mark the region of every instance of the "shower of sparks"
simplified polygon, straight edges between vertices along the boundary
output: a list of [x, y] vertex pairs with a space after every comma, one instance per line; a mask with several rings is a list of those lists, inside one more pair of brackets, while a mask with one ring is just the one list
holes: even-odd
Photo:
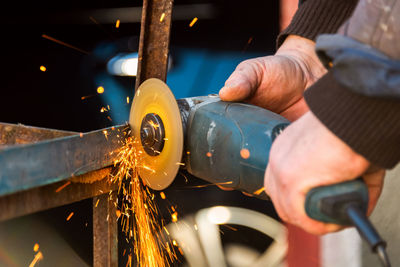
[[67, 218], [66, 221], [69, 221], [74, 214], [74, 212], [71, 212]]
[[138, 149], [141, 144], [132, 137], [128, 137], [118, 152], [117, 158], [114, 162], [114, 166], [117, 167], [116, 172], [111, 175], [111, 182], [116, 183], [119, 189], [118, 191], [123, 197], [119, 199], [123, 201], [118, 204], [120, 216], [118, 216], [123, 230], [127, 238], [127, 242], [133, 242], [133, 252], [131, 252], [126, 266], [131, 266], [131, 255], [134, 255], [140, 266], [153, 267], [161, 267], [170, 266], [170, 263], [177, 259], [174, 248], [170, 243], [167, 237], [162, 234], [163, 224], [160, 222], [159, 211], [154, 201], [154, 195], [142, 182], [138, 175], [138, 168], [151, 169], [150, 167], [141, 164], [142, 152]]
[[45, 66], [41, 65], [43, 66], [40, 66], [40, 70], [43, 72], [45, 72], [47, 70]]
[[68, 181], [62, 185], [55, 190], [56, 193], [60, 192], [62, 190], [70, 184], [71, 184], [71, 181]]
[[192, 27], [198, 20], [198, 18], [196, 17], [194, 18], [192, 18], [194, 19], [190, 22], [189, 27]]
[[97, 86], [97, 93], [99, 94], [103, 94], [104, 92], [104, 87], [103, 86], [99, 86], [98, 88]]
[[78, 51], [84, 54], [90, 54], [86, 51], [69, 44], [54, 38], [49, 36], [45, 34], [43, 34], [42, 37], [46, 39], [54, 42], [67, 47]]
[[118, 19], [116, 22], [115, 27], [118, 28], [119, 28], [120, 24], [120, 20]]

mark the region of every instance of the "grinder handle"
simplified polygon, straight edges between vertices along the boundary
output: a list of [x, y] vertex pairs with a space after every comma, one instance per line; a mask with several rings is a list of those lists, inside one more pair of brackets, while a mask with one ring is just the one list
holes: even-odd
[[347, 215], [346, 206], [350, 203], [357, 205], [364, 214], [366, 213], [369, 199], [367, 186], [361, 178], [358, 179], [327, 186], [321, 186], [310, 190], [306, 196], [305, 209], [308, 216], [316, 220], [328, 223], [333, 223], [343, 225], [348, 225], [352, 224], [349, 220]]

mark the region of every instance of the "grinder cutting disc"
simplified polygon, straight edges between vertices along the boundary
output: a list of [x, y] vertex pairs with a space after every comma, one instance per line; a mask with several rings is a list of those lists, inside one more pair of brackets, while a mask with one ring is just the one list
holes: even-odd
[[138, 168], [139, 175], [150, 188], [157, 190], [162, 190], [171, 184], [178, 172], [182, 156], [183, 146], [183, 131], [181, 118], [178, 106], [174, 96], [166, 84], [159, 79], [151, 78], [142, 83], [135, 94], [131, 108], [129, 122], [133, 135], [141, 144], [139, 149], [142, 153]]

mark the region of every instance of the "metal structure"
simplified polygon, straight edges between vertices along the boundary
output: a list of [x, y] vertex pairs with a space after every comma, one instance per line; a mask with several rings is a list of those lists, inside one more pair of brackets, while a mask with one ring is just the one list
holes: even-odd
[[[9, 219], [65, 205], [93, 197], [93, 208], [98, 199], [107, 204], [101, 205], [93, 209], [93, 266], [118, 266], [118, 251], [116, 215], [116, 207], [108, 201], [110, 191], [116, 196], [115, 187], [104, 178], [111, 172], [113, 156], [109, 154], [119, 146], [119, 141], [125, 126], [117, 126], [88, 133], [82, 134], [71, 132], [4, 123], [0, 123], [0, 165], [2, 169], [0, 176], [0, 222]], [[139, 51], [139, 61], [136, 88], [145, 80], [149, 78], [158, 78], [165, 81], [167, 68], [171, 19], [173, 0], [144, 0], [143, 4]], [[73, 182], [62, 190], [57, 190], [69, 180], [77, 176], [82, 180], [86, 177], [93, 177], [95, 181], [91, 183], [85, 183]]]

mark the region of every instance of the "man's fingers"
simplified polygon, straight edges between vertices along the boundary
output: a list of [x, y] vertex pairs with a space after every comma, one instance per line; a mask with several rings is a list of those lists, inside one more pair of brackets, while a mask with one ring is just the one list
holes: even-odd
[[375, 208], [383, 187], [384, 178], [385, 174], [385, 170], [381, 169], [372, 173], [367, 173], [363, 175], [363, 178], [368, 188], [369, 198], [369, 202], [367, 214], [369, 216]]
[[219, 94], [222, 101], [241, 101], [246, 99], [250, 97], [257, 89], [259, 85], [262, 72], [262, 66], [259, 62], [258, 63], [259, 59], [250, 59], [252, 60], [247, 60], [239, 64], [235, 70], [227, 80], [224, 87], [220, 90]]

